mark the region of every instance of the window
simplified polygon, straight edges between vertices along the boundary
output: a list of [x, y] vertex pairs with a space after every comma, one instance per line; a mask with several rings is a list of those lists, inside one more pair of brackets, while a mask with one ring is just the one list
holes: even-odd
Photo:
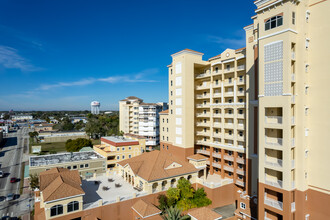
[[267, 32], [267, 30], [275, 28], [282, 25], [283, 23], [283, 17], [281, 16], [275, 16], [269, 19], [265, 22], [265, 29]]
[[226, 67], [227, 71], [230, 71], [230, 64], [227, 64]]
[[167, 149], [168, 151], [168, 147], [167, 145]]
[[125, 151], [125, 147], [122, 147], [122, 150]]
[[228, 131], [229, 135], [232, 135], [232, 130], [230, 130]]
[[292, 12], [292, 24], [295, 25], [295, 12]]
[[230, 110], [232, 109], [228, 110], [228, 114], [232, 114], [232, 110]]
[[85, 164], [85, 168], [89, 167], [89, 164]]
[[232, 103], [232, 99], [229, 99], [228, 102], [231, 103]]
[[173, 101], [171, 100], [170, 104], [171, 102], [171, 105], [173, 105]]
[[219, 161], [218, 158], [215, 158], [215, 162], [218, 162]]
[[120, 158], [120, 156], [117, 156], [117, 160], [121, 159]]
[[173, 95], [173, 91], [171, 91], [171, 97]]
[[51, 207], [50, 211], [51, 209], [50, 215], [51, 217], [54, 216], [58, 215], [63, 214], [63, 206], [61, 205], [56, 205], [52, 207]]
[[219, 84], [219, 80], [216, 80], [215, 83], [217, 86]]
[[215, 70], [216, 73], [218, 73], [218, 67], [216, 67]]
[[171, 68], [170, 71], [170, 72], [172, 76], [172, 72], [173, 72]]
[[129, 155], [129, 158], [131, 158], [131, 155]]
[[243, 132], [241, 131], [240, 130], [239, 134], [242, 138], [243, 135]]
[[120, 151], [120, 148], [117, 148], [117, 151]]
[[82, 164], [81, 163], [80, 168], [84, 168], [84, 165]]
[[241, 170], [243, 167], [243, 165], [242, 164], [238, 164], [238, 166]]
[[216, 129], [215, 132], [218, 133], [218, 129]]
[[164, 119], [163, 117], [163, 124], [165, 120]]
[[130, 151], [132, 149], [130, 145], [129, 148]]
[[239, 76], [239, 82], [243, 82], [243, 76]]
[[216, 102], [217, 105], [219, 102], [219, 100], [214, 101]]
[[171, 108], [171, 114], [173, 114], [173, 110]]
[[239, 92], [242, 93], [243, 93], [243, 88], [239, 88]]
[[73, 169], [77, 169], [77, 165], [75, 165], [74, 164]]
[[215, 168], [215, 171], [218, 172], [218, 168]]
[[171, 86], [173, 86], [173, 81], [171, 79]]
[[169, 140], [168, 136], [167, 138], [167, 142]]
[[68, 202], [67, 208], [67, 212], [71, 212], [74, 211], [79, 210], [79, 202], [77, 201], [73, 201], [69, 203]]
[[243, 110], [241, 108], [239, 111], [239, 114], [243, 114]]
[[167, 122], [168, 124], [168, 120], [167, 118]]
[[230, 160], [228, 163], [229, 166], [232, 166], [232, 162]]
[[123, 154], [122, 159], [125, 159], [125, 155], [124, 156]]
[[230, 78], [232, 77], [228, 78], [228, 82], [231, 83], [232, 82], [232, 78]]
[[242, 153], [238, 153], [238, 155], [241, 159], [243, 156], [243, 154]]
[[71, 169], [71, 166], [68, 166], [67, 169]]
[[163, 126], [163, 131], [165, 131], [165, 128]]
[[227, 174], [230, 176], [232, 176], [232, 173], [230, 172]]
[[246, 204], [242, 202], [240, 202], [240, 208], [242, 209], [246, 209]]
[[232, 151], [228, 151], [228, 153], [230, 156], [234, 153]]

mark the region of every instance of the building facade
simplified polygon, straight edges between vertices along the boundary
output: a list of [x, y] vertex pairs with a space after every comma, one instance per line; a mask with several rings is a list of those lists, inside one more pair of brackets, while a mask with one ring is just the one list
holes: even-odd
[[167, 109], [167, 103], [144, 103], [142, 99], [132, 96], [131, 96], [119, 102], [120, 126], [120, 130], [125, 133], [129, 133], [138, 135], [146, 137], [146, 145], [151, 148], [155, 146], [159, 145], [159, 112], [163, 111], [163, 110]]
[[117, 171], [119, 170], [118, 166], [118, 162], [127, 159], [140, 155], [146, 151], [146, 138], [141, 136], [130, 134], [126, 134], [123, 136], [117, 136], [101, 137], [101, 145], [94, 145], [93, 148], [94, 150], [106, 158], [107, 162], [106, 167], [108, 171]]

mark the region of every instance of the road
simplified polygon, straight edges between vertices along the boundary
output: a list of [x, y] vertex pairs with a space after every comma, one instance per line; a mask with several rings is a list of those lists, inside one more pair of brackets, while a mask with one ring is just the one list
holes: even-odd
[[[28, 212], [29, 208], [28, 206], [30, 199], [28, 195], [20, 197], [20, 182], [25, 180], [20, 180], [21, 176], [22, 168], [22, 160], [24, 151], [27, 151], [29, 139], [28, 133], [30, 129], [24, 127], [13, 133], [9, 133], [7, 137], [7, 141], [5, 145], [0, 152], [0, 163], [1, 169], [5, 175], [3, 178], [0, 178], [0, 217], [6, 216], [17, 217], [23, 214], [27, 211]], [[14, 193], [16, 198], [15, 200], [11, 201], [6, 201], [4, 198], [10, 193]], [[10, 178], [15, 177], [19, 179], [16, 183], [10, 183]]]

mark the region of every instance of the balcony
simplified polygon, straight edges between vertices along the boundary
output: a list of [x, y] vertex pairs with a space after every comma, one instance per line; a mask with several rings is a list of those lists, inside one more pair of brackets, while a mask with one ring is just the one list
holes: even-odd
[[221, 93], [215, 93], [214, 92], [213, 97], [221, 97]]
[[245, 183], [243, 181], [237, 180], [235, 181], [237, 185], [244, 187], [245, 187]]
[[204, 73], [196, 75], [196, 79], [207, 77], [211, 76], [211, 74], [209, 73]]
[[201, 149], [197, 150], [197, 153], [206, 155], [210, 155], [210, 152], [206, 150], [202, 150]]
[[270, 124], [282, 124], [282, 116], [265, 116], [265, 123]]
[[196, 125], [200, 127], [210, 127], [210, 123], [206, 122], [207, 123], [201, 122], [197, 122]]
[[210, 161], [208, 159], [206, 162], [207, 165], [210, 165]]
[[224, 127], [228, 129], [233, 129], [234, 125], [233, 123], [226, 123], [225, 122]]
[[266, 204], [267, 205], [283, 211], [283, 203], [279, 201], [274, 200], [269, 198], [265, 195], [264, 200], [264, 204]]
[[221, 86], [221, 84], [219, 83], [213, 83], [213, 88], [220, 88]]
[[291, 98], [291, 104], [295, 104], [295, 95], [292, 95]]
[[220, 125], [222, 124], [218, 122], [214, 122], [213, 126], [219, 128], [223, 127]]
[[203, 90], [208, 89], [211, 87], [208, 85], [202, 85], [200, 86], [196, 86], [196, 90]]
[[225, 135], [225, 139], [229, 139], [231, 140], [235, 137], [232, 135], [230, 135], [226, 133]]
[[266, 145], [277, 146], [282, 146], [283, 142], [282, 138], [266, 138], [265, 141]]
[[229, 166], [224, 166], [224, 170], [231, 172], [235, 171], [234, 170], [234, 168]]
[[232, 92], [225, 92], [224, 95], [226, 97], [230, 97], [234, 95], [234, 93]]
[[241, 164], [245, 164], [245, 159], [238, 157], [236, 158], [236, 162]]
[[273, 167], [282, 167], [283, 161], [281, 159], [269, 160], [269, 157], [265, 156], [265, 164]]
[[196, 113], [196, 116], [199, 117], [210, 117], [210, 114], [208, 113]]
[[242, 123], [238, 123], [237, 126], [239, 129], [244, 129], [244, 124]]
[[224, 86], [233, 86], [233, 81], [232, 80], [230, 81], [228, 80], [224, 82]]
[[212, 155], [214, 157], [221, 159], [221, 155], [222, 154], [218, 153], [213, 152]]
[[235, 71], [235, 69], [233, 68], [226, 68], [225, 70], [224, 68], [224, 73], [230, 73]]
[[212, 75], [218, 75], [222, 73], [221, 69], [217, 70], [219, 71], [214, 71], [213, 70]]
[[207, 132], [201, 131], [196, 132], [197, 135], [204, 136], [209, 136], [209, 133]]
[[245, 84], [245, 79], [243, 78], [239, 78], [237, 82], [237, 85], [240, 85]]
[[209, 104], [196, 104], [196, 107], [199, 108], [209, 108], [210, 107]]
[[213, 161], [212, 166], [220, 169], [221, 169], [221, 165], [217, 163], [214, 163]]
[[233, 118], [234, 116], [234, 114], [225, 113], [225, 117], [228, 118]]
[[215, 113], [214, 112], [213, 117], [221, 117], [222, 116], [221, 113]]
[[296, 73], [292, 73], [291, 76], [291, 81], [294, 82], [296, 81], [295, 74]]
[[225, 155], [224, 154], [224, 159], [230, 161], [234, 161], [234, 157], [233, 156]]
[[214, 137], [221, 138], [221, 133], [215, 133], [214, 131], [213, 135]]
[[245, 70], [245, 65], [244, 64], [242, 65], [238, 65], [237, 67], [237, 71], [240, 71]]
[[201, 95], [203, 94], [200, 94], [196, 95], [196, 98], [199, 99], [206, 99], [210, 98], [210, 95], [209, 94], [203, 95], [205, 94]]
[[198, 141], [197, 139], [196, 144], [203, 145], [207, 145], [208, 146], [209, 145], [209, 141], [199, 140]]
[[266, 176], [265, 179], [265, 184], [279, 188], [282, 188], [283, 186], [283, 182], [280, 180], [267, 180]]
[[240, 141], [244, 141], [245, 139], [244, 135], [240, 136], [242, 135], [237, 135], [237, 140]]
[[242, 170], [238, 169], [236, 169], [236, 172], [237, 174], [245, 176], [245, 174], [246, 172]]

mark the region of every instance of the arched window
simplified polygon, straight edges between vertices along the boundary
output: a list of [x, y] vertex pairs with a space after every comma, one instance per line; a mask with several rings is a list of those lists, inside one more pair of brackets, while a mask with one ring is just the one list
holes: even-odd
[[58, 215], [63, 214], [63, 206], [61, 205], [56, 205], [52, 207], [51, 208], [50, 215], [51, 217], [54, 216]]
[[68, 202], [67, 211], [68, 212], [70, 212], [79, 210], [79, 202], [77, 201], [73, 201], [69, 203]]
[[283, 17], [281, 16], [275, 16], [269, 19], [265, 22], [265, 30], [267, 30], [275, 28], [282, 25], [283, 23]]

